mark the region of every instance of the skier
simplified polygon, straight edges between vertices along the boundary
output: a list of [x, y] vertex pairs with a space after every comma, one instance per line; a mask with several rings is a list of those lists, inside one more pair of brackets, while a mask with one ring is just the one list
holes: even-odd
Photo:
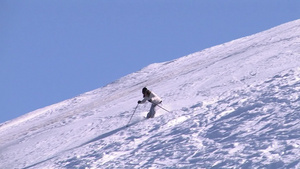
[[156, 107], [157, 105], [162, 103], [162, 101], [160, 97], [159, 97], [154, 93], [149, 90], [145, 87], [142, 90], [143, 96], [143, 100], [139, 100], [138, 103], [139, 104], [146, 103], [144, 102], [148, 101], [152, 103], [149, 113], [147, 114], [147, 118], [153, 118], [155, 115], [156, 111]]

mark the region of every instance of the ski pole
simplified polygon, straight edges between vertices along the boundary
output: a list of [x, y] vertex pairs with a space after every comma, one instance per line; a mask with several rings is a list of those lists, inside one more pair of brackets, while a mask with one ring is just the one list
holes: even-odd
[[[170, 113], [171, 112], [158, 104], [156, 104], [157, 106]], [[155, 104], [155, 103], [154, 102], [154, 104]]]
[[126, 126], [127, 128], [133, 116], [136, 111], [136, 110], [139, 104], [137, 104], [137, 106], [136, 106], [130, 119]]

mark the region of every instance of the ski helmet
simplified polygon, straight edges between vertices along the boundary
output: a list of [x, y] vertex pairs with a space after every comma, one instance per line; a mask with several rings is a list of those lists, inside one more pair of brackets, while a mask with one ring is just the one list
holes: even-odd
[[145, 86], [142, 90], [142, 93], [145, 94], [148, 90]]

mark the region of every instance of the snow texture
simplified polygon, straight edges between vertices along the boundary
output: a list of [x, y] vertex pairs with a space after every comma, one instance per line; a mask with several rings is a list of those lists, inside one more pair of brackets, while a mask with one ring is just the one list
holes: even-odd
[[[257, 34], [223, 44], [168, 62], [152, 64], [142, 70], [128, 75], [106, 86], [65, 101], [32, 112], [13, 120], [0, 124], [0, 169], [12, 168], [123, 168], [127, 169], [138, 168], [300, 168], [300, 26], [300, 20], [296, 20]], [[159, 109], [155, 118], [147, 120], [143, 118], [149, 109], [151, 104], [139, 105], [129, 126], [126, 126], [138, 101], [142, 98], [141, 89], [146, 86], [163, 98], [163, 107], [171, 112]]]

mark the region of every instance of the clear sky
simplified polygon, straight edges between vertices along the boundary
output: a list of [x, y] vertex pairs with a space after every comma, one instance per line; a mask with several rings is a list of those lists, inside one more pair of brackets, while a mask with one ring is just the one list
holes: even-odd
[[19, 0], [0, 0], [0, 74], [1, 80], [0, 107], [0, 123], [17, 117], [37, 109], [65, 100], [106, 85], [128, 74], [139, 70], [148, 64], [172, 60], [207, 48], [262, 31], [293, 20], [300, 19], [300, 0], [294, 0], [148, 0]]

